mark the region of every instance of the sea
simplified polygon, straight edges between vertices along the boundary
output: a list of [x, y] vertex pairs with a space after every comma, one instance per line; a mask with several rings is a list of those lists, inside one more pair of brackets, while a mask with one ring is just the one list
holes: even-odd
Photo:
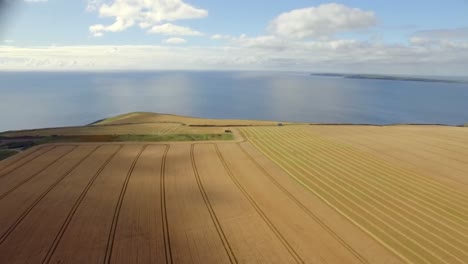
[[85, 125], [104, 118], [129, 112], [143, 111], [184, 115], [207, 118], [271, 120], [334, 124], [338, 123], [355, 124], [430, 124], [461, 125], [468, 122], [468, 83], [456, 83], [358, 79], [349, 79], [340, 77], [312, 76], [306, 72], [261, 72], [227, 71], [148, 71], [144, 72], [0, 72], [0, 131], [52, 127]]

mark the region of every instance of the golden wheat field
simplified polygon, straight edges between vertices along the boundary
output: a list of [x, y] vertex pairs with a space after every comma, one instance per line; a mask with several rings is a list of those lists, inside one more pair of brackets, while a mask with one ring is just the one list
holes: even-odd
[[0, 162], [0, 263], [316, 263], [468, 263], [468, 129], [459, 127], [423, 126], [351, 126], [291, 125], [285, 126], [253, 126], [232, 128], [240, 137], [233, 141], [152, 143], [58, 143], [37, 146]]

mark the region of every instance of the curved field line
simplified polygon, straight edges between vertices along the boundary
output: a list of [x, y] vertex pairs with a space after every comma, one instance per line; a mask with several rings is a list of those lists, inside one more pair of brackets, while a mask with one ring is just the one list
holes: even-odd
[[[447, 192], [451, 194], [461, 195], [461, 199], [467, 199], [466, 195], [467, 194], [463, 192], [455, 189], [446, 190], [449, 188], [451, 188], [444, 184], [443, 184], [436, 180], [426, 179], [428, 178], [420, 176], [418, 175], [413, 176], [416, 178], [420, 178], [420, 180], [424, 181], [428, 181], [433, 188], [440, 188], [441, 191], [443, 191]], [[348, 149], [350, 149], [350, 145], [345, 144], [338, 141], [333, 141], [325, 137], [321, 137], [323, 141], [326, 141], [331, 142], [335, 144], [339, 144]], [[302, 129], [300, 130], [308, 134], [318, 134], [312, 130], [300, 128]], [[353, 150], [362, 155], [368, 154], [364, 151], [354, 148], [355, 149]], [[411, 171], [411, 170], [405, 169], [408, 170], [403, 172], [406, 174], [410, 171], [413, 173], [415, 172]], [[399, 168], [393, 168], [393, 169], [397, 170]], [[373, 158], [371, 155], [369, 158]]]
[[[352, 151], [355, 155], [353, 156], [358, 156], [366, 158], [367, 160], [379, 162], [379, 164], [392, 170], [399, 173], [401, 175], [405, 175], [409, 177], [404, 179], [404, 181], [399, 177], [393, 176], [394, 181], [400, 181], [403, 185], [408, 183], [408, 181], [415, 184], [419, 184], [423, 183], [426, 185], [423, 191], [427, 193], [432, 194], [434, 191], [439, 192], [439, 196], [437, 198], [436, 202], [442, 198], [440, 196], [443, 196], [446, 201], [451, 200], [451, 203], [454, 203], [460, 206], [459, 209], [462, 210], [466, 210], [465, 206], [466, 202], [460, 202], [460, 200], [464, 200], [468, 203], [468, 197], [465, 192], [461, 192], [446, 185], [440, 183], [436, 180], [425, 177], [420, 176], [417, 172], [415, 172], [410, 169], [402, 169], [397, 166], [393, 166], [388, 164], [383, 160], [379, 159], [379, 160], [359, 149], [340, 142], [335, 142], [320, 136], [320, 140], [325, 144], [340, 146], [341, 152], [344, 153]], [[304, 138], [311, 137], [309, 136], [313, 135], [312, 132], [306, 130], [301, 132]], [[366, 146], [366, 148], [375, 149]], [[390, 155], [384, 154], [388, 157]]]
[[114, 213], [110, 230], [107, 243], [105, 256], [104, 263], [110, 263], [111, 261], [114, 242], [116, 231], [121, 209], [127, 188], [134, 169], [141, 155], [148, 145], [144, 145], [138, 153], [134, 159], [128, 171], [121, 191], [119, 197]]
[[[423, 160], [427, 162], [433, 163], [437, 163], [441, 167], [456, 171], [460, 174], [466, 174], [468, 173], [459, 168], [448, 165], [444, 163], [439, 162], [438, 160], [430, 159], [425, 158], [420, 155], [415, 155], [419, 160]], [[381, 155], [388, 157], [392, 159], [396, 159], [396, 162], [393, 163], [403, 162], [416, 167], [421, 167], [421, 165], [416, 162], [405, 159], [395, 155], [396, 154], [381, 153]], [[447, 179], [451, 181], [455, 184], [461, 185], [468, 186], [468, 182], [464, 182], [457, 178], [447, 174]], [[360, 142], [356, 142], [352, 143], [360, 147], [368, 149], [372, 151], [380, 152], [380, 150], [368, 145], [366, 145]], [[438, 179], [433, 177], [429, 178], [427, 179], [432, 179], [437, 182], [439, 182], [444, 185], [451, 187], [449, 184], [443, 183]], [[422, 173], [417, 171], [413, 168], [404, 168], [409, 171], [413, 171], [416, 173]], [[456, 192], [461, 193], [458, 189], [454, 189]], [[389, 144], [387, 144], [381, 144], [385, 146]], [[463, 199], [466, 200], [466, 198]], [[340, 140], [342, 139], [337, 139]]]
[[[411, 175], [411, 176], [416, 179], [411, 179], [413, 182], [418, 180], [426, 183], [436, 190], [441, 192], [450, 194], [451, 198], [454, 198], [453, 195], [457, 195], [459, 199], [466, 200], [468, 203], [468, 198], [465, 193], [455, 189], [448, 189], [451, 188], [446, 185], [439, 182], [439, 181], [420, 176], [416, 173], [410, 170], [406, 169], [402, 169], [398, 167], [393, 167], [393, 169], [399, 171], [404, 174], [407, 175]], [[351, 149], [349, 145], [341, 144], [344, 148]], [[362, 156], [367, 154], [362, 154], [365, 152], [359, 151], [355, 151], [358, 153]], [[323, 138], [322, 140], [334, 143], [328, 139]], [[373, 159], [376, 160], [370, 155], [369, 154], [369, 159]], [[310, 131], [304, 131], [306, 132], [311, 133]], [[387, 166], [391, 166], [385, 163]], [[335, 144], [338, 142], [334, 142]], [[358, 144], [361, 145], [363, 144]]]
[[441, 138], [437, 138], [433, 137], [436, 135], [432, 134], [428, 134], [423, 132], [419, 132], [418, 135], [423, 135], [427, 137], [432, 137], [430, 138], [436, 139], [441, 142], [448, 143], [451, 145], [455, 145], [463, 149], [468, 149], [468, 146], [465, 144], [468, 144], [468, 142], [466, 136], [463, 138], [456, 139], [451, 134], [449, 138], [447, 135], [448, 134], [443, 134], [437, 133], [437, 137], [438, 136]]
[[[427, 216], [431, 216], [423, 211], [428, 211], [432, 213], [438, 213], [438, 218], [434, 219], [433, 220], [460, 234], [457, 230], [452, 229], [452, 226], [449, 226], [438, 220], [439, 217], [445, 213], [439, 211], [445, 211], [445, 210], [435, 207], [439, 210], [436, 210], [419, 206], [420, 204], [413, 201], [413, 199], [408, 199], [407, 197], [401, 196], [400, 191], [402, 189], [396, 189], [399, 191], [393, 191], [391, 188], [391, 183], [387, 186], [379, 182], [386, 182], [381, 179], [372, 177], [363, 179], [362, 177], [358, 177], [354, 175], [350, 175], [372, 188], [378, 188], [368, 183], [370, 181], [374, 182], [377, 185], [391, 193], [396, 196], [400, 197], [408, 203], [416, 205], [414, 206], [402, 204], [405, 206], [412, 208], [417, 211]], [[313, 153], [311, 149], [307, 149], [307, 147], [298, 143], [288, 143], [293, 145], [304, 152], [311, 154]], [[366, 171], [371, 174], [376, 172], [369, 171], [368, 167], [359, 167], [354, 165], [353, 163], [345, 165], [356, 170]], [[432, 207], [431, 204], [424, 200], [423, 201], [424, 197], [420, 198], [410, 193], [406, 193], [406, 194], [419, 201], [426, 204], [428, 207]], [[466, 226], [459, 223], [449, 218], [444, 217], [444, 220], [448, 221], [454, 224], [459, 226], [460, 228], [468, 230]], [[466, 222], [467, 220], [451, 213], [447, 211], [445, 212], [450, 214], [454, 217]], [[348, 172], [338, 167], [331, 165], [334, 167], [344, 172], [344, 173], [349, 174]], [[334, 151], [330, 150], [328, 151], [323, 151], [333, 155]], [[318, 149], [325, 149], [327, 148], [316, 145]], [[391, 196], [387, 195], [391, 199], [395, 199]], [[463, 236], [468, 237], [464, 233]], [[311, 138], [310, 142], [314, 141]], [[357, 160], [358, 163], [362, 161]]]
[[[349, 176], [347, 179], [350, 178], [356, 179], [362, 183], [357, 186], [370, 186], [366, 189], [375, 189], [378, 193], [386, 196], [389, 200], [386, 200], [378, 195], [373, 195], [374, 191], [368, 191], [372, 194], [368, 195], [360, 190], [364, 188], [356, 187], [353, 180], [348, 183], [337, 177], [337, 180], [349, 186], [369, 198], [371, 195], [375, 202], [386, 208], [399, 216], [399, 219], [405, 219], [409, 222], [414, 224], [417, 227], [426, 230], [431, 235], [443, 241], [448, 245], [467, 257], [468, 257], [467, 253], [468, 249], [461, 249], [459, 246], [452, 243], [445, 238], [447, 230], [442, 230], [437, 226], [432, 223], [427, 221], [425, 217], [419, 217], [412, 214], [406, 214], [408, 211], [402, 211], [399, 206], [393, 205], [395, 203], [401, 204], [403, 207], [408, 206], [404, 202], [400, 201], [371, 185], [362, 179], [328, 162], [317, 156], [310, 156], [315, 159], [320, 160], [332, 167], [340, 171]], [[425, 214], [427, 218], [432, 220], [454, 232], [458, 235], [466, 237], [468, 236], [454, 229], [430, 215]], [[461, 245], [466, 247], [466, 241], [462, 241], [457, 237], [448, 235], [448, 239], [455, 240]], [[419, 225], [417, 221], [425, 222], [429, 227], [429, 228]], [[300, 145], [292, 143], [289, 143], [298, 149], [302, 149]], [[417, 207], [411, 207], [415, 212], [422, 213]], [[431, 229], [436, 229], [439, 231], [439, 235], [434, 234]], [[391, 203], [388, 205], [383, 203], [390, 200], [393, 200], [393, 204]], [[410, 219], [411, 216], [416, 219], [414, 220]], [[313, 155], [310, 151], [309, 155]], [[324, 169], [320, 169], [328, 173]], [[284, 145], [278, 144], [280, 145], [284, 147]]]
[[[418, 191], [427, 194], [426, 198], [431, 197], [431, 202], [440, 206], [440, 210], [450, 213], [446, 208], [445, 204], [441, 204], [439, 200], [443, 200], [457, 207], [457, 211], [463, 211], [467, 212], [465, 203], [458, 205], [458, 201], [456, 197], [444, 195], [443, 190], [434, 189], [431, 191], [425, 180], [420, 180], [417, 174], [395, 167], [391, 167], [382, 161], [361, 153], [345, 145], [339, 144], [338, 145], [331, 142], [320, 137], [321, 144], [325, 146], [328, 149], [332, 147], [334, 148], [336, 152], [347, 155], [350, 160], [359, 161], [358, 157], [365, 159], [373, 162], [367, 164], [375, 164], [377, 163], [389, 171], [382, 173], [389, 177], [381, 178], [381, 181], [388, 182], [392, 182], [397, 185], [408, 193], [413, 193], [413, 197], [417, 195], [414, 190], [408, 189], [408, 183], [414, 184], [418, 186]], [[315, 139], [305, 131], [305, 133], [295, 133], [294, 135], [302, 138], [305, 140], [310, 140], [317, 141], [320, 139]], [[404, 180], [401, 178], [390, 172], [394, 172], [398, 174], [408, 176]], [[436, 191], [438, 197], [434, 197]], [[375, 168], [376, 164], [371, 167]]]
[[[432, 146], [439, 149], [446, 151], [451, 154], [464, 154], [466, 153], [461, 153], [457, 150], [445, 148], [445, 147], [438, 145], [433, 141], [440, 141], [438, 142], [444, 141], [440, 139], [426, 135], [410, 133], [408, 133], [408, 131], [394, 130], [396, 131], [384, 131], [383, 133], [379, 133], [378, 136], [389, 137], [387, 136], [400, 135], [404, 137], [412, 136], [411, 141], [418, 142], [424, 145], [425, 146]], [[446, 141], [442, 144], [447, 145], [451, 145], [455, 146], [459, 148], [467, 149], [468, 147], [458, 144], [451, 144], [452, 142], [445, 140]], [[421, 141], [422, 138], [425, 138], [429, 141]], [[349, 130], [354, 130], [354, 128], [350, 128]], [[407, 141], [409, 140], [404, 140]]]
[[[452, 129], [451, 130], [452, 134], [450, 136], [450, 141], [460, 143], [468, 143], [466, 136], [468, 136], [467, 130], [466, 127], [462, 127], [464, 128]], [[431, 135], [434, 134], [438, 135], [439, 136], [447, 136], [446, 132], [444, 131], [439, 131], [435, 130], [437, 131], [431, 131]], [[429, 133], [426, 131], [422, 131], [420, 130], [416, 132], [419, 133], [423, 133], [427, 135]], [[458, 142], [456, 141], [452, 141], [452, 139], [458, 140]]]
[[74, 146], [71, 150], [63, 154], [48, 164], [43, 168], [35, 173], [29, 177], [25, 179], [7, 191], [0, 195], [0, 200], [4, 199], [7, 196], [15, 190], [22, 186], [22, 185], [26, 183], [49, 168], [53, 165], [58, 161], [66, 156], [75, 150], [78, 146]]
[[[413, 154], [413, 155], [423, 159], [426, 160], [440, 164], [441, 166], [467, 173], [468, 173], [468, 171], [465, 170], [460, 168], [456, 168], [450, 167], [444, 163], [442, 163], [435, 159], [429, 159], [423, 155], [419, 154]], [[426, 143], [421, 146], [422, 154], [426, 153], [430, 155], [440, 156], [440, 154], [434, 152], [429, 149], [425, 148]], [[453, 162], [464, 163], [462, 164], [467, 164], [468, 162], [451, 157], [445, 156], [443, 156], [447, 159]], [[368, 136], [364, 136], [364, 138], [366, 138], [370, 141], [382, 143], [379, 141], [375, 138]], [[403, 143], [406, 141], [398, 138], [398, 137], [391, 138], [397, 142], [401, 142]], [[384, 135], [383, 137], [389, 137]]]
[[91, 187], [97, 178], [108, 164], [116, 155], [123, 147], [123, 145], [119, 145], [119, 148], [111, 155], [109, 157], [98, 170], [93, 176], [83, 191], [80, 195], [71, 209], [67, 217], [56, 236], [54, 240], [42, 262], [43, 264], [50, 262], [58, 246], [73, 217], [84, 198]]
[[221, 240], [221, 241], [231, 263], [239, 263], [226, 236], [217, 217], [216, 213], [215, 213], [207, 194], [202, 183], [201, 178], [199, 174], [194, 155], [194, 148], [195, 144], [191, 144], [190, 154], [192, 166], [194, 172], [198, 187], [203, 199], [206, 206], [210, 214], [213, 223]]
[[[372, 161], [376, 162], [389, 169], [400, 173], [400, 175], [404, 175], [409, 176], [404, 181], [399, 177], [392, 176], [393, 179], [402, 183], [403, 184], [407, 184], [409, 180], [409, 182], [419, 185], [424, 182], [426, 185], [427, 192], [432, 193], [431, 191], [436, 191], [441, 193], [439, 194], [449, 200], [454, 199], [451, 203], [458, 203], [459, 201], [455, 199], [465, 200], [467, 202], [462, 202], [460, 205], [462, 209], [466, 209], [465, 206], [468, 201], [468, 197], [465, 193], [449, 187], [437, 181], [420, 175], [410, 170], [406, 169], [402, 169], [397, 166], [393, 166], [386, 162], [378, 159], [358, 149], [353, 148], [346, 144], [341, 143], [332, 141], [328, 139], [321, 137], [321, 140], [333, 146], [340, 146], [344, 151], [348, 151], [352, 152], [355, 156], [359, 156]], [[315, 135], [311, 132], [307, 130], [302, 130], [304, 135]]]
[[[327, 198], [314, 188], [310, 187], [309, 184], [304, 182], [304, 180], [311, 181], [301, 173], [294, 173], [285, 165], [277, 161], [276, 163], [294, 179], [305, 188], [314, 194], [329, 206], [334, 209], [343, 216], [389, 250], [406, 262], [411, 263], [411, 262], [405, 255], [401, 253], [386, 241], [382, 240], [379, 235], [374, 234], [369, 228], [365, 227], [358, 221], [355, 218], [361, 219], [365, 224], [369, 225], [377, 231], [383, 234], [384, 237], [389, 239], [396, 243], [397, 247], [401, 247], [409, 252], [412, 256], [417, 258], [419, 262], [430, 263], [421, 256], [410, 248], [403, 244], [378, 226], [371, 222], [366, 218], [364, 218], [359, 215], [354, 216], [350, 216], [344, 211], [353, 212], [339, 200], [333, 197], [329, 197]], [[274, 153], [271, 150], [262, 148], [260, 143], [256, 142], [250, 138], [250, 141], [266, 156], [275, 162]], [[315, 185], [316, 188], [321, 190], [323, 194], [324, 189]], [[341, 209], [334, 204], [337, 203], [343, 207]], [[297, 174], [303, 175], [300, 177], [295, 175]]]
[[[417, 135], [432, 139], [432, 140], [440, 142], [444, 144], [449, 145], [455, 146], [462, 149], [468, 149], [468, 142], [464, 142], [464, 140], [458, 141], [453, 141], [451, 135], [448, 139], [446, 134], [440, 135], [442, 134], [438, 134], [436, 135], [440, 137], [435, 137], [435, 135], [433, 134], [428, 134], [418, 133]], [[414, 135], [406, 131], [399, 131], [402, 133], [406, 133], [410, 135]]]
[[[411, 155], [415, 157], [420, 160], [430, 163], [437, 164], [439, 167], [449, 169], [457, 172], [461, 174], [468, 174], [468, 170], [460, 167], [460, 165], [467, 165], [468, 162], [459, 160], [459, 159], [447, 156], [447, 155], [441, 156], [443, 155], [427, 150], [422, 150], [421, 153], [407, 152]], [[399, 161], [404, 161], [409, 164], [415, 166], [422, 166], [417, 163], [406, 160], [392, 154], [382, 153], [383, 155]], [[377, 142], [383, 146], [391, 145], [391, 143], [382, 143], [376, 139], [371, 137], [361, 137], [370, 142]], [[462, 185], [468, 186], [468, 183], [460, 180], [455, 177], [448, 177], [448, 179], [455, 183]], [[354, 144], [363, 146], [370, 149], [374, 151], [380, 151], [372, 147], [364, 145], [360, 142]], [[444, 158], [451, 163], [448, 164], [439, 161], [439, 156]], [[411, 145], [407, 147], [411, 149]], [[429, 157], [426, 157], [428, 153]]]
[[166, 260], [166, 263], [173, 263], [172, 250], [170, 241], [169, 224], [167, 214], [166, 204], [165, 179], [165, 172], [166, 168], [167, 154], [170, 148], [170, 145], [166, 145], [165, 144], [166, 148], [163, 155], [160, 172], [160, 191], [161, 211], [162, 225], [164, 237], [164, 244]]
[[27, 163], [32, 161], [40, 157], [46, 153], [58, 147], [56, 146], [51, 147], [51, 148], [40, 155], [37, 156], [31, 159], [25, 161], [20, 164], [12, 170], [9, 171], [5, 173], [4, 171], [8, 168], [12, 167], [14, 165], [20, 161], [21, 161], [32, 154], [42, 149], [42, 148], [36, 150], [25, 157], [24, 157], [17, 161], [9, 165], [0, 171], [4, 172], [2, 173], [0, 173], [0, 178], [2, 178], [10, 174], [16, 170], [20, 168]]
[[[452, 207], [447, 209], [446, 204], [442, 204], [433, 197], [431, 192], [431, 196], [425, 196], [418, 193], [413, 190], [409, 189], [408, 185], [403, 185], [398, 182], [393, 181], [387, 178], [382, 178], [371, 178], [367, 179], [375, 182], [382, 182], [383, 184], [379, 183], [375, 183], [392, 192], [396, 192], [396, 195], [401, 197], [400, 193], [402, 189], [406, 191], [404, 193], [419, 201], [427, 206], [436, 209], [422, 208], [433, 212], [437, 210], [439, 214], [443, 211], [464, 222], [468, 223], [467, 216], [461, 213], [465, 218], [459, 216], [455, 213], [451, 212]], [[327, 144], [321, 143], [320, 139], [316, 139], [305, 136], [302, 136], [298, 134], [294, 134], [296, 139], [303, 139], [301, 140], [297, 140], [298, 143], [291, 143], [305, 151], [310, 153], [313, 149], [307, 149], [313, 146], [298, 145], [299, 142], [306, 143], [314, 143], [314, 148], [324, 150], [332, 155], [335, 153], [340, 153], [344, 155], [348, 155], [345, 151], [344, 153], [334, 146], [326, 147]], [[378, 169], [382, 175], [393, 176], [390, 171], [386, 172], [376, 167], [376, 164], [366, 163], [364, 167], [359, 167], [353, 164], [356, 163], [361, 163], [363, 161], [349, 156], [349, 161], [354, 161], [346, 165], [359, 170], [364, 170], [369, 173], [376, 173], [371, 169]], [[393, 191], [384, 185], [384, 183], [398, 185], [398, 192]], [[411, 198], [408, 202], [418, 205]], [[457, 225], [460, 225], [458, 222], [454, 222], [450, 219], [446, 219]], [[461, 225], [462, 229], [467, 229], [466, 225]], [[423, 186], [418, 185], [418, 191]], [[440, 204], [438, 207], [433, 204]], [[431, 203], [426, 201], [431, 199]]]
[[[375, 184], [380, 186], [390, 192], [408, 201], [408, 203], [415, 204], [417, 207], [409, 206], [412, 208], [422, 208], [417, 211], [428, 210], [433, 213], [437, 212], [438, 213], [447, 213], [464, 222], [468, 223], [468, 219], [459, 216], [446, 209], [445, 203], [439, 206], [432, 205], [439, 202], [433, 201], [432, 196], [428, 196], [413, 194], [415, 192], [407, 191], [408, 187], [397, 184], [400, 189], [396, 192], [386, 185], [393, 187], [391, 182], [383, 178], [370, 177], [365, 179], [364, 183], [370, 186], [367, 181], [373, 181]], [[337, 149], [333, 150], [324, 146], [322, 148], [320, 140], [302, 137], [304, 139], [300, 141], [301, 136], [294, 134], [296, 141], [287, 144], [295, 145], [298, 148], [310, 154], [314, 153], [310, 146], [304, 146], [308, 143], [317, 142], [314, 146], [314, 148], [323, 150], [330, 155], [337, 153], [341, 153], [346, 156], [346, 153], [341, 152]], [[348, 159], [356, 162], [349, 162], [351, 163], [346, 165], [357, 170], [365, 171], [369, 173], [376, 173], [370, 168], [379, 169], [374, 165], [368, 163], [363, 167], [359, 167], [353, 164], [362, 162], [362, 160], [352, 158], [350, 154]], [[428, 207], [435, 208], [433, 209], [418, 206], [419, 204], [414, 202], [412, 199], [408, 199], [400, 194], [402, 189], [406, 190], [405, 194], [423, 203]], [[449, 218], [444, 218], [445, 220], [459, 226], [460, 228], [468, 230], [467, 226], [459, 223]], [[379, 173], [387, 175], [391, 175], [390, 171], [379, 170]], [[357, 177], [362, 181], [363, 181], [361, 177]], [[432, 204], [426, 200], [431, 200]], [[298, 144], [302, 142], [304, 144]], [[419, 189], [422, 186], [418, 186]], [[336, 168], [341, 170], [340, 168]]]
[[[459, 247], [455, 246], [453, 245], [455, 244], [448, 243], [448, 246], [454, 248], [459, 252], [462, 252], [462, 255], [467, 253], [463, 253], [465, 250], [460, 250]], [[431, 229], [436, 227], [434, 225], [434, 227], [430, 225], [425, 225], [430, 227], [424, 228], [422, 226], [420, 227], [427, 230], [433, 230]], [[448, 239], [453, 241], [454, 240], [458, 240], [455, 238], [459, 237], [460, 233], [459, 232], [457, 233], [459, 234], [454, 237], [449, 237]], [[354, 187], [354, 188], [356, 191], [360, 191], [362, 189], [358, 187], [359, 188]], [[399, 215], [403, 218], [406, 215], [408, 214], [404, 213]], [[442, 240], [446, 240], [439, 235], [436, 237], [438, 237]], [[439, 248], [442, 250], [446, 252], [445, 248]], [[466, 242], [461, 242], [462, 244], [460, 245], [465, 245]], [[430, 232], [426, 234], [434, 235]], [[443, 237], [444, 235], [445, 237], [445, 233], [441, 233]], [[379, 202], [375, 200], [375, 202], [379, 203]], [[333, 166], [331, 167], [335, 167], [335, 168], [337, 167]], [[398, 208], [399, 210], [399, 207], [395, 207]], [[362, 191], [361, 194], [363, 194]], [[374, 194], [373, 191], [372, 194]], [[439, 229], [438, 229], [439, 231], [441, 230]], [[319, 166], [321, 165], [316, 165]], [[379, 198], [378, 196], [377, 199]], [[402, 218], [397, 218], [400, 219]], [[310, 153], [309, 151], [308, 153]], [[352, 184], [349, 186], [351, 186]], [[374, 198], [376, 198], [375, 196]], [[368, 200], [367, 198], [366, 200]], [[408, 218], [407, 220], [409, 220]], [[419, 226], [418, 224], [417, 226]], [[444, 232], [446, 232], [445, 230]]]
[[[342, 192], [345, 192], [355, 199], [348, 199], [347, 200], [354, 204], [362, 210], [367, 212], [375, 218], [389, 225], [386, 226], [394, 230], [421, 247], [422, 249], [426, 249], [428, 253], [442, 260], [442, 256], [434, 255], [434, 249], [439, 249], [439, 253], [456, 259], [463, 263], [463, 260], [446, 249], [425, 236], [408, 227], [403, 223], [394, 220], [388, 213], [372, 203], [368, 202], [370, 197], [359, 189], [355, 187], [350, 183], [343, 180], [333, 174], [328, 173], [326, 170], [314, 166], [316, 172], [323, 176], [321, 177], [313, 177], [317, 180], [326, 185], [337, 193], [340, 188]], [[297, 161], [303, 166], [298, 166], [307, 172], [307, 168], [312, 169], [311, 165], [301, 159], [296, 157]], [[406, 220], [408, 224], [412, 223], [404, 215], [397, 212], [393, 212]], [[386, 205], [374, 199], [374, 202], [385, 208], [390, 209]], [[413, 236], [408, 236], [400, 231], [402, 229], [406, 229], [406, 231], [413, 234]], [[417, 223], [413, 222], [414, 228], [426, 229]], [[412, 237], [418, 237], [426, 243], [420, 243]], [[348, 186], [348, 187], [343, 187], [334, 181], [339, 181]], [[368, 208], [380, 214], [380, 217], [373, 214], [368, 209]], [[434, 235], [429, 231], [426, 235], [431, 235], [443, 240], [441, 237]], [[463, 251], [452, 245], [449, 246], [465, 254]], [[330, 180], [325, 174], [334, 178], [335, 180]], [[433, 249], [427, 248], [430, 244], [433, 248]], [[317, 169], [324, 172], [319, 173]], [[368, 206], [361, 206], [361, 204], [365, 204]], [[289, 159], [291, 161], [297, 165], [297, 163]], [[389, 222], [393, 222], [393, 224], [388, 224]], [[359, 202], [354, 201], [356, 198]], [[399, 229], [394, 227], [399, 226]], [[349, 187], [352, 189], [355, 191], [350, 190]], [[356, 192], [361, 194], [359, 196]]]
[[[394, 130], [392, 131], [384, 131], [379, 133], [378, 135], [386, 136], [391, 135], [398, 134], [404, 136], [411, 136], [413, 141], [417, 141], [421, 138], [426, 138], [431, 143], [435, 143], [435, 141], [440, 142], [445, 145], [449, 145], [457, 147], [457, 148], [468, 149], [468, 146], [463, 146], [464, 142], [460, 142], [452, 141], [446, 138], [443, 138], [437, 137], [433, 134], [422, 134], [425, 132], [418, 132], [418, 133], [410, 131], [402, 130]], [[449, 149], [443, 148], [444, 147], [437, 145], [433, 145], [438, 147], [439, 148], [444, 149], [448, 151], [453, 151], [453, 149]], [[418, 141], [425, 144], [429, 143], [428, 142], [422, 141]], [[455, 151], [456, 154], [459, 151]], [[355, 128], [351, 128], [349, 130], [353, 129]], [[429, 144], [432, 145], [434, 144]]]
[[[388, 139], [389, 138], [396, 141], [401, 142], [405, 145], [405, 143], [411, 143], [415, 142], [418, 143], [420, 148], [425, 152], [434, 154], [438, 156], [441, 154], [439, 153], [434, 153], [431, 148], [427, 148], [428, 146], [445, 151], [449, 156], [445, 155], [446, 158], [454, 161], [463, 163], [467, 164], [468, 162], [465, 160], [461, 160], [451, 155], [456, 153], [461, 154], [466, 154], [464, 153], [459, 153], [445, 148], [439, 145], [435, 144], [431, 144], [432, 142], [418, 140], [425, 137], [428, 138], [427, 136], [421, 135], [416, 135], [402, 131], [394, 130], [396, 131], [379, 131], [374, 134], [379, 138], [364, 135], [362, 134], [359, 135], [360, 138], [374, 139], [377, 140], [380, 138]], [[363, 128], [348, 128], [347, 131], [356, 133], [358, 129], [362, 129]], [[367, 129], [363, 129], [366, 132], [374, 132], [374, 130], [366, 128]], [[411, 139], [407, 139], [408, 135], [413, 137]]]
[[[465, 154], [458, 151], [468, 150], [468, 146], [462, 145], [467, 143], [459, 142], [457, 143], [453, 141], [442, 139], [444, 138], [437, 138], [429, 135], [419, 134], [415, 135], [411, 133], [407, 133], [404, 131], [398, 131], [397, 133], [403, 136], [412, 136], [418, 139], [421, 138], [426, 138], [429, 142], [434, 144], [428, 144], [428, 142], [426, 141], [414, 140], [420, 142], [423, 144], [430, 145], [438, 148], [443, 149], [448, 152], [460, 154]], [[456, 149], [452, 149], [443, 147], [436, 144], [444, 144], [445, 146], [456, 147]], [[382, 134], [385, 135], [387, 134]]]
[[[412, 262], [406, 255], [401, 253], [398, 249], [400, 247], [407, 251], [411, 255], [417, 259], [422, 263], [430, 263], [423, 256], [416, 252], [384, 230], [372, 222], [360, 215], [355, 215], [352, 217], [347, 214], [353, 212], [353, 210], [349, 209], [343, 202], [331, 196], [327, 198], [321, 193], [326, 193], [328, 192], [318, 185], [313, 185], [317, 188], [312, 188], [309, 184], [304, 182], [303, 180], [310, 181], [305, 174], [300, 178], [294, 173], [284, 164], [280, 162], [276, 162], [280, 167], [284, 170], [294, 179], [304, 187], [310, 191], [332, 208], [334, 209], [344, 217], [354, 224], [389, 250], [406, 262], [410, 263]], [[273, 156], [279, 154], [273, 154], [273, 151], [262, 148], [260, 143], [257, 142], [249, 136], [249, 140], [265, 155], [274, 161], [277, 161]], [[381, 235], [377, 235], [366, 227], [364, 225], [369, 225], [376, 231], [381, 233]], [[390, 240], [395, 243], [397, 248], [395, 248], [387, 241], [381, 238], [382, 234], [387, 240]], [[341, 205], [341, 207], [336, 207], [335, 203]], [[321, 189], [321, 192], [320, 192], [315, 189]], [[364, 222], [363, 226], [360, 222]], [[303, 172], [298, 174], [303, 175]], [[362, 221], [355, 220], [356, 218]], [[348, 213], [344, 212], [348, 210]]]
[[335, 232], [325, 223], [317, 216], [311, 211], [283, 186], [261, 165], [244, 149], [240, 143], [237, 144], [241, 150], [256, 167], [275, 185], [287, 196], [300, 208], [316, 222], [323, 228], [336, 240], [342, 245], [353, 255], [362, 263], [370, 263], [350, 245]]
[[226, 171], [231, 179], [247, 199], [271, 230], [277, 237], [293, 258], [296, 263], [305, 263], [304, 261], [298, 254], [277, 228], [274, 225], [271, 221], [265, 214], [248, 192], [246, 191], [235, 177], [232, 172], [221, 153], [217, 144], [210, 144], [215, 146], [216, 152]]
[[467, 139], [468, 134], [464, 135], [461, 137], [454, 136], [453, 132], [448, 138], [447, 133], [437, 133], [440, 131], [432, 131], [428, 133], [427, 131], [423, 131], [400, 130], [395, 129], [394, 131], [399, 133], [403, 133], [408, 135], [417, 136], [419, 137], [422, 136], [433, 139], [438, 141], [442, 141], [446, 143], [450, 143], [459, 147], [466, 149], [468, 149], [468, 146], [460, 145], [462, 144], [466, 144], [468, 143]]
[[8, 237], [24, 219], [33, 209], [39, 202], [41, 202], [44, 197], [46, 197], [49, 192], [54, 188], [66, 177], [70, 174], [87, 159], [101, 146], [97, 146], [99, 147], [96, 147], [76, 164], [71, 168], [62, 176], [56, 181], [42, 194], [23, 212], [13, 224], [13, 225], [9, 227], [5, 233], [0, 236], [0, 246]]

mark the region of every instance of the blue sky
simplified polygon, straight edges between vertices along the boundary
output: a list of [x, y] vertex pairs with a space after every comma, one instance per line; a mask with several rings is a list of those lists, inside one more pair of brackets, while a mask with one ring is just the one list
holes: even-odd
[[0, 34], [0, 70], [59, 70], [202, 69], [288, 70], [417, 74], [444, 75], [467, 75], [468, 69], [468, 0], [428, 1], [316, 1], [294, 0], [282, 1], [250, 0], [225, 1], [205, 0], [2, 0], [10, 3], [3, 6]]

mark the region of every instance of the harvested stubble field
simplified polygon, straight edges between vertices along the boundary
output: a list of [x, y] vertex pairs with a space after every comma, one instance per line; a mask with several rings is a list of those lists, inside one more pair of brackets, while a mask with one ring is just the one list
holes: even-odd
[[468, 132], [465, 128], [430, 126], [405, 126], [383, 127], [361, 126], [290, 126], [281, 128], [250, 128], [242, 129], [243, 135], [298, 182], [389, 250], [406, 262], [419, 263], [468, 263]]
[[[258, 126], [239, 129], [247, 142], [109, 143], [70, 143], [41, 145], [0, 162], [0, 263], [404, 263], [468, 263], [468, 192], [462, 171], [467, 171], [468, 136], [466, 128], [396, 126], [392, 127], [340, 126], [295, 126]], [[438, 172], [424, 166], [435, 162], [446, 169]]]

